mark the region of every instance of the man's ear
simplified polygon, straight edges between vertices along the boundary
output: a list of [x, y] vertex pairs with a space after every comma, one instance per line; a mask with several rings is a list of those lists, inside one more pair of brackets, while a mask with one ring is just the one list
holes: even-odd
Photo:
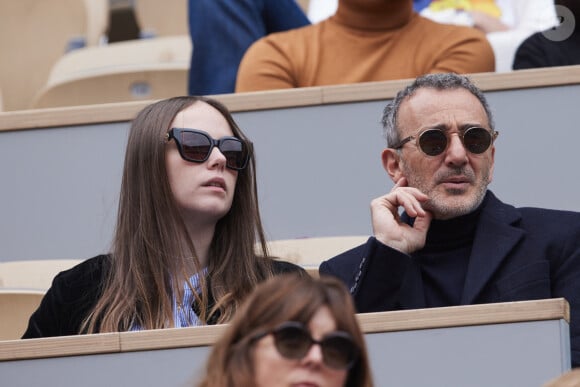
[[398, 151], [394, 149], [387, 148], [383, 150], [381, 157], [382, 157], [382, 161], [383, 167], [389, 175], [393, 182], [398, 182], [403, 175], [401, 165], [400, 155]]
[[494, 168], [495, 150], [495, 146], [493, 145], [492, 145], [491, 154], [491, 165], [488, 180], [487, 184], [489, 184], [492, 182], [493, 178]]

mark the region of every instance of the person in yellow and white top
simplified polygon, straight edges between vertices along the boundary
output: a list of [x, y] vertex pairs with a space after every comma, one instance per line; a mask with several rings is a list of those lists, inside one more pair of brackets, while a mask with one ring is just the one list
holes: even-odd
[[553, 0], [432, 0], [428, 7], [421, 10], [421, 15], [428, 18], [441, 23], [471, 26], [484, 31], [495, 53], [495, 68], [497, 72], [505, 72], [511, 70], [516, 49], [526, 38], [536, 32], [545, 30], [557, 25], [556, 11]]

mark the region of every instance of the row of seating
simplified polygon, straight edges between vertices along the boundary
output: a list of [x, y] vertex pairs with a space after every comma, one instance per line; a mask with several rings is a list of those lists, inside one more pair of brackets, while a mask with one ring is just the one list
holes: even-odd
[[[40, 304], [42, 298], [50, 286], [53, 278], [61, 271], [68, 269], [81, 262], [81, 260], [67, 259], [37, 260], [0, 262], [0, 340], [11, 340], [20, 338], [26, 328], [29, 317]], [[343, 251], [362, 243], [366, 240], [367, 236], [346, 236], [342, 237], [327, 237], [278, 240], [269, 242], [268, 247], [272, 256], [301, 265], [305, 268], [310, 275], [318, 276], [318, 267], [319, 263]]]
[[[48, 2], [32, 0], [0, 0], [0, 50], [3, 58], [0, 62], [0, 85], [3, 95], [0, 111], [11, 111], [38, 107], [33, 101], [42, 98], [37, 94], [46, 84], [51, 70], [61, 58], [68, 57], [67, 51], [74, 49], [80, 50], [91, 49], [85, 58], [95, 59], [97, 50], [104, 61], [118, 62], [130, 54], [130, 50], [120, 58], [115, 58], [121, 47], [113, 51], [106, 49], [106, 39], [112, 7], [133, 7], [137, 21], [145, 35], [158, 37], [179, 35], [187, 38], [187, 0], [174, 0], [167, 2], [152, 0], [115, 1], [107, 0], [55, 0]], [[139, 62], [161, 67], [156, 72], [164, 71], [167, 66], [135, 56], [130, 63]], [[72, 95], [72, 99], [83, 93], [90, 94], [92, 90], [86, 88], [98, 83], [101, 76], [90, 76], [98, 79], [91, 84], [82, 85], [83, 92]], [[150, 69], [137, 68], [129, 70], [126, 65], [124, 72], [134, 71], [142, 74]], [[179, 75], [180, 79], [187, 80], [188, 58], [183, 74]], [[180, 94], [178, 90], [186, 90], [186, 80], [180, 89], [171, 90], [171, 95]], [[183, 55], [191, 54], [191, 50], [186, 48], [192, 44], [185, 44]], [[78, 58], [65, 60], [69, 63], [76, 61], [82, 67]], [[136, 80], [134, 89], [143, 89]], [[143, 94], [140, 90], [136, 95], [141, 99]], [[183, 67], [179, 61], [179, 66], [175, 64], [181, 72]], [[157, 98], [158, 94], [152, 93], [150, 98]], [[61, 106], [56, 101], [53, 106]], [[128, 94], [124, 90], [123, 97]]]
[[[5, 97], [0, 99], [0, 112], [28, 109], [166, 98], [171, 96], [187, 94], [187, 84], [192, 47], [188, 33], [187, 10], [187, 0], [55, 0], [48, 2], [39, 2], [35, 0], [0, 0], [0, 50], [3, 54], [3, 59], [0, 63], [0, 87]], [[132, 10], [142, 36], [147, 38], [105, 44], [105, 38], [111, 29], [112, 14], [121, 10]], [[307, 12], [309, 0], [297, 0], [301, 7]]]

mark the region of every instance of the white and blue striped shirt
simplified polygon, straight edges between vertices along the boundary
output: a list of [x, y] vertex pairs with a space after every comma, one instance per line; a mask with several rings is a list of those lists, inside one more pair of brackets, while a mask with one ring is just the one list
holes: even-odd
[[[200, 325], [199, 317], [194, 313], [192, 306], [195, 300], [192, 290], [187, 283], [184, 283], [184, 291], [182, 303], [178, 304], [175, 294], [173, 298], [173, 307], [175, 327], [179, 328], [184, 327]], [[192, 286], [198, 293], [201, 291], [199, 284], [199, 273], [192, 275], [189, 279]], [[205, 268], [202, 272], [204, 276], [207, 271]]]
[[[195, 299], [192, 289], [188, 286], [187, 281], [183, 283], [184, 288], [183, 299], [181, 303], [178, 303], [174, 294], [173, 299], [173, 314], [176, 328], [180, 328], [185, 327], [201, 325], [199, 318], [194, 311], [192, 307]], [[193, 288], [199, 293], [201, 290], [199, 282], [200, 274], [197, 273], [189, 278], [189, 280]], [[142, 330], [141, 326], [134, 324], [129, 331], [138, 331]], [[201, 271], [202, 276], [207, 274], [207, 268]]]

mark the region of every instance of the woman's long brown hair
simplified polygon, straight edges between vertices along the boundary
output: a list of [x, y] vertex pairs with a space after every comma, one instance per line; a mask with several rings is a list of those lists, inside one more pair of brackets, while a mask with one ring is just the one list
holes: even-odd
[[309, 276], [300, 276], [295, 273], [278, 276], [259, 285], [241, 306], [227, 330], [214, 346], [206, 364], [206, 374], [197, 387], [255, 387], [254, 341], [251, 339], [258, 333], [271, 330], [285, 321], [296, 321], [307, 325], [318, 310], [324, 306], [328, 307], [335, 320], [337, 330], [342, 330], [350, 334], [360, 351], [360, 356], [348, 373], [345, 387], [371, 387], [373, 383], [365, 341], [355, 316], [355, 308], [350, 294], [344, 284], [334, 277], [313, 278]]
[[[204, 97], [176, 97], [157, 102], [144, 108], [132, 122], [127, 145], [116, 226], [107, 273], [102, 285], [101, 296], [81, 327], [81, 333], [126, 331], [135, 326], [145, 329], [157, 329], [175, 326], [173, 315], [173, 297], [181, 301], [183, 294], [183, 285], [192, 274], [200, 272], [202, 268], [170, 188], [165, 161], [166, 135], [176, 114], [193, 104], [204, 102], [216, 108], [225, 118], [235, 136], [251, 144], [235, 123], [227, 108], [215, 100]], [[265, 239], [259, 213], [255, 173], [255, 160], [253, 152], [248, 166], [239, 172], [231, 210], [216, 225], [214, 237], [210, 247], [208, 265], [208, 279], [200, 278], [201, 292], [194, 291], [200, 319], [204, 323], [215, 313], [218, 322], [228, 321], [247, 294], [261, 281], [273, 275], [270, 260], [264, 258], [267, 254]], [[260, 256], [256, 255], [254, 246], [257, 240], [260, 246]]]

